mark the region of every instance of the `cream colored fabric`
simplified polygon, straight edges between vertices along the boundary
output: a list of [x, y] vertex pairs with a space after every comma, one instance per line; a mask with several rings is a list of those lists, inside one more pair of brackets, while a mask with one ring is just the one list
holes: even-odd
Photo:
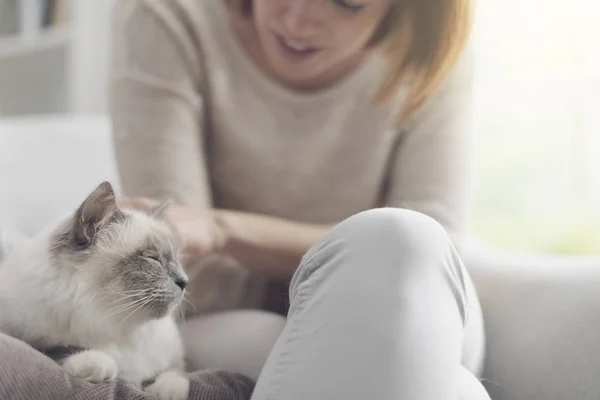
[[189, 319], [182, 324], [181, 328], [186, 350], [186, 364], [189, 371], [215, 369], [244, 375], [256, 382], [269, 354], [285, 326], [286, 318], [280, 315], [260, 310], [231, 310], [200, 315]]
[[479, 380], [485, 358], [485, 336], [482, 313], [475, 289], [455, 247], [439, 224], [421, 213], [390, 208], [381, 208], [357, 214], [339, 224], [307, 253], [291, 282], [290, 289], [291, 305], [286, 324], [269, 355], [257, 381], [251, 400], [329, 400], [333, 399], [424, 400], [491, 400]]
[[[223, 1], [173, 0], [128, 0], [119, 2], [114, 11], [110, 97], [117, 161], [124, 194], [168, 198], [195, 207], [216, 207], [234, 209], [314, 223], [338, 222], [355, 213], [378, 206], [403, 207], [423, 212], [435, 218], [452, 233], [462, 231], [465, 226], [471, 178], [470, 80], [470, 57], [466, 57], [436, 97], [400, 129], [391, 124], [400, 104], [388, 106], [374, 105], [369, 98], [377, 89], [383, 73], [382, 59], [376, 54], [343, 80], [316, 93], [296, 93], [281, 86], [266, 76], [248, 57], [231, 30]], [[250, 274], [241, 267], [231, 267], [217, 278], [212, 271], [199, 285], [214, 287], [212, 280], [227, 288], [219, 299], [213, 299], [216, 309], [233, 304], [253, 306], [260, 302], [261, 279]], [[404, 94], [400, 90], [396, 100], [401, 101]]]

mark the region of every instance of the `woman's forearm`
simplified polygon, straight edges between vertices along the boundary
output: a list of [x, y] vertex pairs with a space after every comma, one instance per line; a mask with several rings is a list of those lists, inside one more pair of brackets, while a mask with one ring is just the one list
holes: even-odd
[[225, 210], [216, 210], [216, 217], [225, 234], [224, 255], [231, 257], [248, 268], [277, 279], [289, 280], [300, 263], [302, 256], [333, 226], [329, 225], [317, 225], [302, 223], [268, 216]]

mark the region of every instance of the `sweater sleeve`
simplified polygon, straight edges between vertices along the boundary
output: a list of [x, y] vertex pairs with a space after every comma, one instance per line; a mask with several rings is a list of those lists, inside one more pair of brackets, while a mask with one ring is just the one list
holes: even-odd
[[389, 170], [386, 205], [416, 210], [436, 219], [452, 236], [463, 234], [467, 227], [468, 221], [473, 179], [472, 128], [472, 53], [468, 52], [460, 61], [439, 90], [405, 125], [400, 133], [396, 151]]
[[169, 199], [193, 207], [209, 207], [212, 203], [204, 149], [204, 107], [202, 95], [203, 73], [200, 51], [189, 36], [177, 10], [169, 9], [160, 2], [147, 2], [143, 0], [117, 1], [112, 16], [111, 64], [109, 83], [109, 104], [112, 123], [114, 149], [123, 192], [127, 196], [145, 196], [160, 199]]

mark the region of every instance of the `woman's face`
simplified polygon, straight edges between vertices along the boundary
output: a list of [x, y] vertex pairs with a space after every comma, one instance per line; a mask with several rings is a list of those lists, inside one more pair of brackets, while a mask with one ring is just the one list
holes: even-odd
[[281, 79], [291, 84], [301, 86], [313, 86], [328, 80], [336, 79], [355, 66], [363, 57], [368, 44], [385, 14], [392, 0], [253, 0], [253, 10], [254, 20], [260, 43], [270, 69]]

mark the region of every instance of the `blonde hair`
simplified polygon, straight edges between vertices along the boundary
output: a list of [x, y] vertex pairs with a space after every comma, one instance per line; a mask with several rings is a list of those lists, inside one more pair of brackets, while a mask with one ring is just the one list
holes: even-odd
[[404, 120], [423, 105], [440, 87], [445, 79], [458, 61], [468, 41], [472, 24], [472, 0], [393, 0], [390, 10], [380, 25], [374, 40], [389, 59], [387, 74], [376, 96], [376, 101], [384, 101], [390, 99], [404, 83], [408, 86], [408, 96], [403, 105], [403, 111], [399, 116], [400, 122]]
[[[388, 69], [374, 100], [379, 103], [390, 101], [402, 86], [407, 85], [408, 95], [398, 116], [398, 122], [402, 123], [411, 115], [424, 105], [439, 88], [458, 61], [468, 41], [472, 25], [472, 0], [393, 0], [389, 10], [377, 29], [370, 44], [384, 52], [388, 62]], [[251, 13], [253, 0], [231, 0], [245, 14]]]

